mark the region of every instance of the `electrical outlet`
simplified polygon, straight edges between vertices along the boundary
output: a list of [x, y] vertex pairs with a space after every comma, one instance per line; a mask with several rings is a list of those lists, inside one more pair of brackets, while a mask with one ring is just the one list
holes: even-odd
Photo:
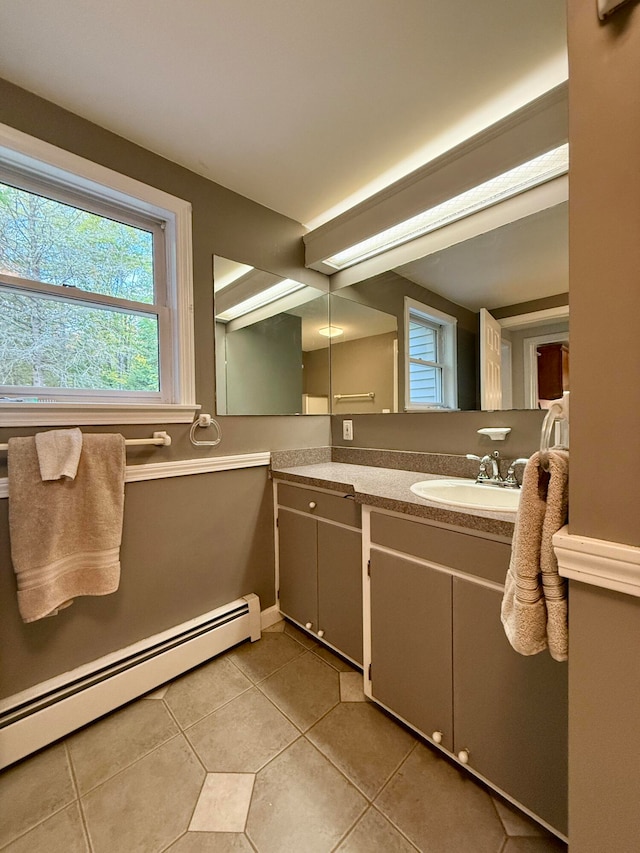
[[353, 420], [343, 420], [343, 440], [353, 440]]

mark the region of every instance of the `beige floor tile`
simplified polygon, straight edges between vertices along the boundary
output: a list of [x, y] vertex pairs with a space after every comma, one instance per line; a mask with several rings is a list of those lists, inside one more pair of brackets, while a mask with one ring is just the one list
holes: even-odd
[[419, 744], [375, 801], [377, 808], [421, 850], [433, 850], [439, 853], [460, 853], [467, 850], [476, 853], [498, 853], [506, 836], [489, 795], [463, 771], [457, 769], [422, 745]]
[[69, 738], [68, 743], [71, 759], [81, 795], [103, 782], [177, 734], [178, 728], [163, 703], [154, 700], [142, 699], [123, 708], [92, 724]]
[[318, 642], [313, 637], [301, 630], [296, 626], [286, 621], [284, 630], [286, 634], [294, 639], [306, 648], [314, 648], [318, 646]]
[[341, 703], [321, 720], [307, 733], [307, 737], [350, 779], [372, 800], [415, 746], [416, 739], [370, 703]]
[[339, 676], [340, 682], [340, 700], [343, 702], [366, 702], [367, 698], [364, 693], [363, 686], [363, 675], [358, 672], [340, 672]]
[[493, 797], [493, 802], [507, 835], [512, 836], [542, 836], [545, 832], [542, 827], [514, 806], [504, 800]]
[[359, 792], [310, 744], [303, 737], [275, 759], [257, 775], [247, 825], [247, 835], [261, 853], [327, 853], [333, 849], [343, 835], [365, 809], [366, 802]]
[[230, 659], [241, 669], [244, 674], [254, 682], [258, 682], [267, 677], [288, 662], [304, 652], [304, 648], [297, 642], [284, 633], [265, 633], [260, 640], [254, 643], [246, 642], [229, 654]]
[[196, 724], [185, 732], [209, 772], [239, 772], [254, 773], [298, 737], [300, 733], [257, 688], [253, 688]]
[[189, 826], [189, 831], [202, 832], [239, 833], [244, 832], [249, 807], [255, 779], [255, 774], [237, 773], [211, 773], [206, 777]]
[[94, 853], [157, 853], [186, 831], [206, 774], [182, 735], [178, 735], [83, 797], [84, 811]]
[[71, 776], [65, 748], [63, 745], [56, 745], [25, 760], [0, 773], [0, 802], [2, 806], [2, 820], [0, 820], [0, 847], [15, 839], [76, 799], [76, 795]]
[[319, 644], [314, 650], [314, 653], [318, 655], [319, 657], [338, 671], [343, 672], [356, 672], [357, 670], [350, 664], [341, 658], [326, 647]]
[[[513, 837], [509, 838], [501, 853], [566, 853], [567, 849], [567, 845], [552, 836], [542, 838], [524, 837]], [[613, 848], [612, 846], [611, 853], [613, 853]]]
[[166, 695], [165, 700], [182, 728], [187, 728], [205, 716], [239, 695], [251, 686], [251, 683], [227, 657], [221, 657], [199, 667], [172, 682]]
[[3, 853], [59, 853], [88, 853], [89, 849], [85, 837], [78, 803], [74, 803], [49, 818], [3, 849]]
[[228, 833], [216, 833], [188, 832], [166, 850], [166, 853], [254, 853], [254, 849], [249, 842], [244, 834]]
[[271, 632], [280, 633], [284, 632], [286, 624], [284, 620], [281, 620], [266, 628], [262, 628], [262, 633], [267, 633]]
[[290, 662], [271, 676], [260, 683], [260, 688], [282, 712], [304, 732], [340, 701], [338, 673], [310, 652]]
[[416, 848], [411, 844], [378, 812], [374, 808], [370, 808], [360, 820], [347, 837], [337, 849], [335, 853], [416, 853]]

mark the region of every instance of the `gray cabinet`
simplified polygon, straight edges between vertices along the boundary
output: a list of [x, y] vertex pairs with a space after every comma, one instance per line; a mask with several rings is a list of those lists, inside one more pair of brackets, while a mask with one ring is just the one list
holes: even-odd
[[362, 664], [362, 553], [360, 523], [360, 508], [351, 498], [280, 483], [278, 487], [279, 595], [281, 612], [357, 663]]
[[468, 764], [469, 768], [561, 832], [567, 832], [567, 666], [552, 660], [547, 653], [526, 658], [513, 651], [504, 634], [500, 618], [502, 591], [495, 580], [504, 580], [510, 551], [508, 543], [371, 511], [370, 594], [371, 636], [371, 697]]
[[452, 589], [450, 576], [394, 555], [372, 550], [370, 559], [371, 633], [371, 679], [373, 696], [411, 725], [439, 741], [446, 748], [453, 751], [452, 660]]
[[500, 619], [502, 592], [453, 577], [453, 652], [454, 752], [468, 751], [471, 767], [564, 834], [567, 830], [567, 742], [568, 728], [567, 665], [553, 660], [546, 652], [526, 658], [513, 650], [505, 636]]

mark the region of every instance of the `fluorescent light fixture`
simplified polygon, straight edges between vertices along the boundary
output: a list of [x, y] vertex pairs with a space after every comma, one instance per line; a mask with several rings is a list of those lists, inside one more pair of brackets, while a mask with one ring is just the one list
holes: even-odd
[[216, 316], [216, 320], [227, 322], [237, 318], [257, 309], [265, 306], [281, 298], [289, 295], [305, 287], [302, 283], [294, 281], [290, 279], [286, 279], [233, 306], [227, 310]]
[[345, 333], [342, 328], [335, 326], [329, 326], [318, 329], [319, 334], [328, 338], [332, 338], [337, 337]]
[[377, 234], [326, 259], [325, 263], [340, 270], [442, 227], [562, 175], [568, 171], [568, 143], [514, 168], [471, 189]]

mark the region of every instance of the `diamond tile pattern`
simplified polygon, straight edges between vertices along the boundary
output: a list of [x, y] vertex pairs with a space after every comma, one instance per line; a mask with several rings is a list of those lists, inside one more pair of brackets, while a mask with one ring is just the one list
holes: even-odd
[[256, 644], [245, 643], [0, 774], [0, 848], [3, 853], [268, 853], [410, 853], [417, 850], [445, 853], [563, 853], [567, 847], [513, 807], [488, 792], [364, 698], [359, 674], [340, 658], [289, 624], [279, 623]]

